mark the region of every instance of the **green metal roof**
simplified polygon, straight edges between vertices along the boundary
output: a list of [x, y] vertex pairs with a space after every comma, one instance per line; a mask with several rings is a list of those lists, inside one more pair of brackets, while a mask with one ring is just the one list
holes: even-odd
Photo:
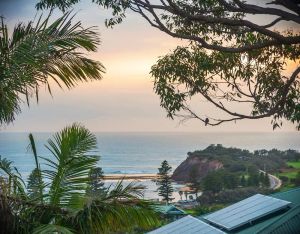
[[[262, 219], [255, 221], [250, 224], [246, 225], [234, 230], [225, 232], [231, 234], [269, 234], [267, 233], [277, 234], [300, 233], [300, 187], [293, 189], [283, 192], [275, 193], [268, 196], [291, 202], [289, 206], [291, 208], [280, 211], [274, 213], [262, 218]], [[198, 219], [205, 221], [202, 216]]]
[[[211, 223], [208, 224], [203, 217], [198, 217], [199, 225], [193, 218], [193, 222], [197, 226], [205, 223], [210, 226], [225, 233], [232, 234], [296, 234], [300, 233], [300, 187], [283, 192], [281, 192], [270, 195], [272, 197], [290, 202], [289, 207], [285, 207], [283, 210], [279, 210], [251, 223], [245, 225], [231, 231], [226, 232], [226, 231], [219, 227], [217, 227]], [[173, 205], [159, 205], [155, 207], [157, 211], [166, 214], [183, 214], [186, 213]], [[170, 225], [173, 229], [174, 224], [176, 226], [176, 230], [180, 228], [186, 228], [187, 224], [183, 222], [186, 218], [183, 218], [176, 221], [157, 230], [161, 230], [165, 231]], [[201, 233], [201, 231], [197, 232], [191, 232], [190, 230], [185, 232], [186, 234], [191, 233]], [[167, 233], [165, 232], [157, 232], [160, 233]]]
[[260, 234], [267, 233], [277, 234], [286, 233], [299, 233], [300, 231], [300, 207], [299, 205], [294, 207], [278, 219], [274, 220], [271, 224], [259, 230], [257, 233], [262, 233]]
[[269, 195], [271, 196], [280, 199], [292, 202], [292, 206], [295, 206], [300, 205], [300, 187], [296, 187], [298, 188], [293, 189], [283, 192], [276, 193]]
[[278, 212], [269, 216], [268, 216], [261, 220], [243, 228], [229, 233], [250, 234], [255, 234], [253, 233], [261, 234], [270, 233], [274, 234], [289, 233], [299, 233], [300, 229], [300, 187], [293, 189], [283, 192], [272, 194], [269, 196], [291, 202], [290, 207], [291, 207], [288, 211], [284, 212]]
[[173, 205], [157, 205], [156, 207], [155, 205], [155, 210], [158, 212], [165, 214], [179, 215], [183, 215], [187, 213], [186, 212], [180, 209]]

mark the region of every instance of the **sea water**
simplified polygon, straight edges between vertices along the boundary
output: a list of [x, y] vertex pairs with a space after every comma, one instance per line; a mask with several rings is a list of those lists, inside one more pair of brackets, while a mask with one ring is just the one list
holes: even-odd
[[[146, 173], [157, 173], [158, 168], [163, 160], [167, 160], [174, 170], [182, 161], [186, 159], [187, 153], [197, 150], [201, 150], [212, 144], [221, 144], [226, 147], [235, 147], [245, 149], [252, 151], [258, 149], [265, 149], [269, 150], [275, 148], [281, 150], [294, 149], [300, 151], [300, 132], [271, 132], [267, 133], [96, 133], [98, 145], [98, 153], [101, 157], [99, 164], [103, 169], [106, 174], [116, 174], [125, 173], [129, 174]], [[7, 158], [13, 162], [23, 176], [28, 176], [35, 164], [31, 153], [26, 149], [29, 143], [28, 138], [28, 133], [22, 133], [0, 132], [0, 155]], [[53, 133], [33, 133], [36, 140], [38, 155], [51, 158], [51, 154], [45, 145]], [[144, 182], [149, 188], [147, 192], [149, 196], [153, 198], [156, 186], [154, 182]]]

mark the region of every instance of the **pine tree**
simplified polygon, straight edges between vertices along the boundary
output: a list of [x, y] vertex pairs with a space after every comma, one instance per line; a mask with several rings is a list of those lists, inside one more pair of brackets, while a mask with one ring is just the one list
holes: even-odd
[[91, 169], [89, 173], [89, 177], [90, 181], [87, 190], [87, 194], [92, 195], [102, 195], [100, 194], [107, 190], [106, 189], [104, 186], [103, 178], [104, 174], [102, 169], [101, 167], [98, 167]]
[[40, 173], [41, 173], [39, 169], [35, 168], [30, 174], [28, 178], [27, 188], [28, 194], [31, 199], [38, 199], [40, 195], [40, 189], [39, 185], [40, 181]]
[[167, 202], [168, 203], [172, 200], [173, 200], [172, 196], [173, 190], [174, 192], [171, 182], [172, 182], [170, 174], [172, 168], [165, 159], [162, 163], [160, 168], [158, 168], [159, 173], [158, 171], [157, 185], [159, 186], [157, 190], [158, 191], [158, 195], [162, 197], [163, 198], [162, 200]]

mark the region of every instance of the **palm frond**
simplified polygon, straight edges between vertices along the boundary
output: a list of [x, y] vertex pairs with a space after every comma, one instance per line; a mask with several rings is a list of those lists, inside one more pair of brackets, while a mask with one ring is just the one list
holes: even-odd
[[[146, 229], [155, 227], [159, 222], [157, 215], [153, 210], [153, 204], [142, 199], [144, 187], [133, 182], [125, 185], [122, 180], [115, 185], [103, 190], [95, 195], [94, 193], [88, 193], [86, 189], [91, 180], [90, 173], [95, 171], [97, 175], [101, 172], [96, 166], [99, 156], [95, 156], [96, 146], [96, 136], [79, 124], [76, 123], [56, 133], [46, 146], [50, 151], [54, 158], [39, 157], [37, 153], [34, 139], [32, 135], [30, 137], [31, 144], [29, 145], [34, 155], [36, 163], [36, 167], [34, 171], [37, 175], [33, 175], [30, 184], [39, 184], [40, 168], [39, 159], [42, 158], [49, 169], [41, 171], [43, 178], [47, 179], [47, 188], [42, 191], [44, 200], [41, 202], [37, 199], [29, 199], [13, 188], [17, 185], [24, 189], [24, 182], [18, 182], [21, 178], [16, 168], [12, 167], [12, 162], [6, 159], [0, 159], [0, 168], [3, 173], [8, 179], [6, 183], [12, 192], [3, 194], [2, 180], [0, 180], [0, 224], [4, 224], [5, 230], [13, 229], [13, 233], [82, 233], [86, 234], [97, 233], [125, 232], [138, 228]], [[39, 187], [29, 186], [37, 195], [39, 192]], [[1, 217], [4, 213], [6, 218]]]
[[3, 177], [7, 179], [7, 184], [8, 188], [7, 190], [8, 194], [6, 195], [18, 195], [25, 196], [25, 184], [20, 174], [16, 168], [12, 166], [12, 161], [9, 160], [5, 158], [1, 158], [1, 155], [0, 157], [0, 173], [2, 170], [2, 173]]
[[133, 183], [123, 186], [123, 181], [119, 181], [115, 186], [105, 193], [101, 193], [98, 197], [87, 197], [84, 207], [78, 212], [76, 214], [71, 221], [81, 233], [108, 233], [122, 230], [123, 232], [132, 230], [137, 227], [145, 229], [153, 228], [159, 224], [158, 216], [153, 210], [151, 202], [140, 199], [141, 194], [141, 187]]
[[41, 85], [46, 85], [51, 94], [51, 89], [49, 81], [52, 79], [61, 87], [65, 86], [69, 89], [75, 86], [80, 82], [84, 82], [101, 79], [104, 68], [102, 64], [97, 61], [87, 58], [83, 51], [95, 51], [100, 42], [95, 27], [83, 28], [80, 22], [72, 24], [73, 17], [69, 11], [50, 24], [50, 14], [43, 20], [39, 18], [36, 24], [32, 22], [25, 24], [19, 23], [14, 29], [10, 38], [8, 30], [3, 18], [1, 18], [0, 35], [0, 120], [0, 124], [8, 123], [14, 120], [15, 116], [20, 112], [20, 102], [24, 96], [28, 104], [31, 96], [35, 96], [38, 100], [38, 92]]
[[59, 225], [51, 224], [44, 224], [46, 225], [42, 225], [37, 228], [34, 229], [32, 234], [47, 234], [51, 233], [66, 234], [72, 234], [77, 233], [72, 230], [68, 228]]
[[30, 142], [27, 148], [27, 149], [31, 151], [34, 157], [35, 161], [36, 167], [31, 173], [28, 179], [27, 189], [29, 193], [29, 197], [32, 198], [40, 200], [42, 203], [43, 201], [43, 190], [45, 186], [43, 181], [42, 176], [41, 170], [38, 158], [36, 146], [34, 138], [32, 134], [30, 133], [28, 137], [29, 137], [29, 142]]
[[95, 167], [98, 160], [98, 156], [93, 155], [96, 149], [96, 138], [89, 130], [78, 124], [73, 124], [73, 125], [64, 129], [60, 132], [54, 135], [54, 139], [48, 140], [48, 145], [46, 146], [54, 156], [54, 160], [48, 159], [45, 158], [49, 167], [54, 168], [51, 170], [47, 170], [43, 171], [44, 176], [51, 181], [51, 186], [49, 192], [50, 203], [53, 205], [69, 206], [73, 194], [84, 194], [89, 180], [89, 170]]

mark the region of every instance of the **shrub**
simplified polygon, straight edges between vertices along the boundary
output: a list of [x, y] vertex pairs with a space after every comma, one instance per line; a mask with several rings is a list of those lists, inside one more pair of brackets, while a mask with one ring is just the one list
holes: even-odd
[[279, 179], [283, 181], [281, 182], [288, 182], [289, 180], [290, 179], [286, 176], [279, 176]]

